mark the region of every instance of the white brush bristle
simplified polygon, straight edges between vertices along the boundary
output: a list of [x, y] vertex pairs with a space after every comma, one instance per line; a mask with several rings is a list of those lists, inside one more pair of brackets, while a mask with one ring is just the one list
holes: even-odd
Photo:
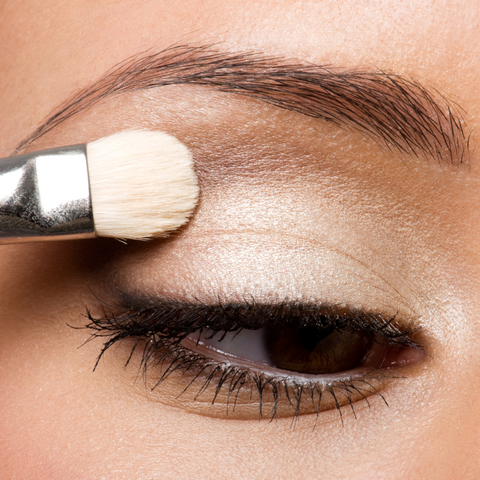
[[198, 199], [199, 189], [190, 151], [174, 137], [165, 133], [154, 131], [139, 130], [121, 132], [86, 145], [94, 221], [97, 235], [127, 239], [145, 239], [162, 236], [186, 223], [195, 208]]

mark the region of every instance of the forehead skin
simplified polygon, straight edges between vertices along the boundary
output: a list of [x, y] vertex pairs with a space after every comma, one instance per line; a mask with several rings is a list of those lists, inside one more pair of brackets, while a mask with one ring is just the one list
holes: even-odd
[[[480, 219], [476, 209], [480, 200], [476, 126], [480, 116], [480, 78], [479, 5], [477, 1], [314, 1], [173, 1], [7, 0], [0, 5], [0, 156], [8, 156], [55, 108], [124, 59], [147, 50], [158, 51], [176, 44], [218, 44], [224, 50], [238, 51], [256, 50], [308, 62], [360, 69], [382, 70], [412, 78], [442, 93], [465, 109], [464, 118], [472, 135], [470, 165], [459, 170], [432, 167], [435, 189], [441, 184], [446, 200], [435, 205], [443, 232], [456, 231], [452, 246], [446, 238], [433, 241], [451, 268], [443, 270], [442, 290], [422, 289], [422, 294], [443, 313], [445, 322], [431, 322], [437, 340], [441, 338], [428, 372], [404, 394], [398, 391], [389, 409], [371, 408], [377, 415], [362, 411], [358, 420], [347, 420], [343, 429], [335, 418], [313, 431], [309, 428], [295, 430], [280, 424], [277, 429], [254, 422], [232, 422], [193, 415], [162, 404], [146, 405], [136, 396], [126, 394], [128, 380], [112, 366], [109, 377], [91, 373], [91, 363], [98, 351], [88, 346], [71, 357], [86, 336], [64, 328], [66, 320], [83, 309], [84, 285], [96, 280], [80, 265], [86, 252], [79, 246], [37, 245], [7, 246], [0, 250], [1, 321], [0, 368], [0, 430], [9, 434], [0, 436], [0, 471], [2, 478], [388, 478], [477, 478], [480, 474], [478, 433], [480, 425], [479, 389], [480, 355], [478, 347], [480, 296]], [[118, 112], [142, 119], [119, 100], [48, 135], [38, 145], [47, 147], [64, 142], [88, 141], [122, 124], [108, 121]], [[392, 194], [398, 204], [404, 196], [410, 209], [408, 185]], [[227, 108], [241, 108], [241, 101], [217, 100]], [[435, 228], [425, 225], [422, 240], [434, 237]], [[48, 321], [58, 326], [58, 338], [54, 343], [55, 330], [44, 328]], [[165, 97], [171, 110], [177, 99], [175, 93]], [[417, 173], [426, 184], [430, 174], [419, 168]], [[423, 277], [411, 266], [413, 280], [420, 282]], [[166, 120], [149, 118], [152, 125], [164, 125]], [[182, 119], [172, 119], [174, 130]], [[205, 233], [194, 225], [192, 232]], [[145, 115], [153, 115], [146, 104]]]

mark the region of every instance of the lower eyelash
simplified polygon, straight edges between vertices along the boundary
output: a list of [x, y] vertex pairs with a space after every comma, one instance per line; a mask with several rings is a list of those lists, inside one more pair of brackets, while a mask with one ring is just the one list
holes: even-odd
[[[386, 372], [379, 369], [366, 371], [356, 375], [337, 375], [330, 381], [307, 379], [302, 380], [292, 375], [272, 375], [228, 363], [220, 363], [188, 349], [180, 344], [161, 338], [152, 338], [145, 342], [141, 355], [140, 368], [145, 379], [152, 370], [159, 370], [163, 373], [150, 390], [155, 390], [169, 377], [176, 372], [182, 375], [190, 374], [191, 379], [188, 384], [177, 397], [178, 398], [196, 386], [197, 389], [193, 396], [193, 401], [206, 394], [209, 387], [213, 387], [212, 406], [223, 388], [226, 389], [227, 400], [226, 411], [235, 412], [238, 397], [241, 391], [250, 390], [251, 399], [256, 393], [259, 410], [259, 418], [269, 418], [272, 422], [277, 414], [279, 402], [285, 397], [292, 410], [292, 423], [295, 424], [299, 416], [302, 415], [301, 406], [305, 398], [309, 399], [316, 413], [315, 428], [319, 414], [323, 411], [322, 402], [327, 395], [331, 398], [343, 424], [342, 406], [349, 405], [353, 415], [356, 419], [354, 403], [351, 396], [357, 392], [370, 408], [368, 397], [378, 396], [387, 407], [388, 405], [386, 398], [375, 386], [376, 382], [403, 377], [392, 372]], [[264, 407], [264, 399], [267, 393], [273, 400], [268, 413]], [[136, 341], [124, 366], [129, 364], [139, 343]]]

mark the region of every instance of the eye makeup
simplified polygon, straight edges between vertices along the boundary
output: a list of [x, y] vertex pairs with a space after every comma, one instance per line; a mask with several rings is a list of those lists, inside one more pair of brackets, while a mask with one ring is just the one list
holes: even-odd
[[146, 398], [207, 416], [234, 419], [328, 416], [389, 402], [389, 392], [402, 390], [402, 377], [410, 379], [425, 357], [420, 319], [430, 316], [428, 287], [439, 264], [431, 261], [437, 254], [437, 238], [429, 234], [431, 210], [443, 212], [426, 176], [441, 180], [428, 170], [414, 169], [390, 155], [342, 133], [337, 135], [330, 126], [315, 126], [306, 121], [286, 127], [291, 115], [279, 114], [262, 135], [257, 124], [230, 125], [226, 132], [219, 112], [213, 112], [206, 125], [199, 120], [193, 126], [184, 120], [175, 134], [194, 150], [203, 194], [196, 214], [187, 228], [166, 241], [140, 247], [116, 249], [104, 271], [108, 279], [107, 291], [133, 291], [141, 294], [120, 299], [119, 306], [103, 315], [91, 315], [89, 328], [95, 338], [104, 337], [100, 355], [129, 366], [126, 376], [139, 367], [145, 375]]
[[104, 343], [94, 368], [108, 349], [119, 342], [127, 345], [125, 365], [138, 361], [153, 396], [158, 391], [160, 396], [166, 383], [168, 392], [175, 391], [175, 396], [183, 401], [201, 404], [200, 413], [215, 416], [208, 408], [222, 407], [225, 418], [257, 418], [296, 417], [314, 413], [316, 419], [322, 411], [337, 409], [342, 418], [342, 406], [348, 405], [354, 414], [356, 402], [365, 401], [369, 406], [369, 397], [376, 396], [386, 403], [382, 390], [386, 384], [403, 376], [405, 368], [421, 360], [425, 355], [419, 339], [419, 328], [408, 328], [394, 316], [390, 318], [344, 307], [288, 302], [272, 304], [258, 303], [253, 299], [239, 303], [208, 304], [150, 300], [125, 296], [122, 306], [98, 318], [88, 313], [88, 326], [93, 338], [102, 338]]

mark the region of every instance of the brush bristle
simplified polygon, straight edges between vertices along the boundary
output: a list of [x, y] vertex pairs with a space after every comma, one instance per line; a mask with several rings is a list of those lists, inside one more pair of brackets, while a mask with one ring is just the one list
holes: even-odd
[[161, 237], [185, 224], [197, 204], [199, 189], [190, 151], [174, 137], [163, 132], [140, 130], [120, 132], [87, 145], [87, 153], [93, 213], [96, 232], [98, 236], [143, 240], [155, 237]]

